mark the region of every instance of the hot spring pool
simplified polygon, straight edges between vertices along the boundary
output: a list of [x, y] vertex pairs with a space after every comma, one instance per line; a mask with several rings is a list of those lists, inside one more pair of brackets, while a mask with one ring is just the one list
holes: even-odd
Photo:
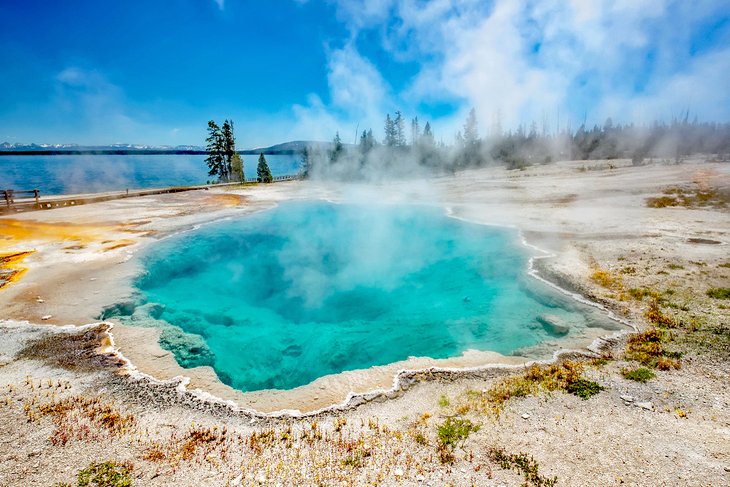
[[442, 210], [412, 206], [355, 206], [308, 202], [283, 204], [272, 210], [212, 224], [160, 241], [141, 257], [146, 271], [136, 282], [140, 298], [136, 304], [111, 308], [104, 317], [115, 315], [125, 323], [162, 327], [161, 345], [172, 352], [183, 367], [211, 365], [224, 383], [243, 391], [294, 388], [329, 374], [387, 364], [419, 355], [439, 359], [457, 356], [470, 349], [510, 353], [562, 335], [578, 333], [598, 317], [594, 309], [579, 304], [527, 275], [529, 251], [520, 244], [517, 231], [466, 223], [445, 216]]

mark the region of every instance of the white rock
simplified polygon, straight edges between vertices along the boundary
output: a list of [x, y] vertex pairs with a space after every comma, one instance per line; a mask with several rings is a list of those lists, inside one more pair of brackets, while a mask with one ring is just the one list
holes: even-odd
[[256, 476], [256, 480], [257, 482], [262, 484], [265, 483], [266, 479], [265, 475], [263, 474], [259, 474]]
[[45, 315], [40, 318], [43, 320], [48, 320], [52, 318], [52, 315]]
[[417, 481], [419, 482], [423, 482], [425, 481], [425, 477], [422, 475], [418, 475], [416, 478]]
[[403, 476], [404, 473], [402, 469], [400, 468], [396, 468], [394, 471], [394, 475], [397, 477], [399, 477]]
[[44, 299], [42, 299], [39, 295], [36, 299], [36, 302], [39, 303], [43, 303], [45, 302]]
[[637, 402], [636, 405], [637, 406], [642, 408], [646, 410], [652, 410], [653, 408], [653, 404], [650, 402]]
[[529, 413], [525, 413], [520, 416], [524, 419], [525, 419], [525, 420], [530, 418], [531, 417]]
[[633, 402], [634, 400], [635, 399], [631, 396], [627, 395], [621, 395], [620, 398], [621, 399], [626, 402]]
[[231, 482], [231, 486], [237, 486], [241, 485], [243, 477], [243, 474], [239, 474], [238, 476], [234, 478]]

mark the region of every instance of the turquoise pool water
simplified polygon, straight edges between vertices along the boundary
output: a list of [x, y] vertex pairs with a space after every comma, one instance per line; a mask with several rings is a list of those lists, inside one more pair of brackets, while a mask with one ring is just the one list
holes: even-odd
[[357, 206], [309, 203], [290, 203], [249, 216], [219, 222], [161, 241], [142, 257], [146, 272], [136, 283], [141, 295], [136, 307], [120, 306], [107, 313], [129, 322], [163, 328], [161, 344], [173, 352], [182, 366], [212, 365], [222, 381], [240, 390], [287, 389], [308, 383], [324, 375], [396, 362], [415, 355], [442, 358], [457, 356], [467, 349], [488, 350], [507, 354], [556, 336], [556, 330], [544, 326], [545, 315], [577, 329], [586, 325], [586, 316], [578, 306], [526, 274], [529, 253], [519, 242], [516, 231], [465, 223], [445, 216], [442, 210], [411, 206]]

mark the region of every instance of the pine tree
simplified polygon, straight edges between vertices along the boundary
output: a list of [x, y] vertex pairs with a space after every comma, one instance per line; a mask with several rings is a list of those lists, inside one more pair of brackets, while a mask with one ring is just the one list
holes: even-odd
[[468, 146], [473, 146], [477, 144], [479, 140], [478, 129], [477, 124], [476, 113], [474, 107], [470, 111], [464, 126], [464, 133], [463, 131], [464, 143]]
[[206, 149], [208, 155], [205, 161], [209, 169], [208, 176], [218, 176], [219, 180], [226, 180], [225, 170], [224, 141], [220, 127], [211, 119], [208, 123], [208, 129], [209, 135], [206, 139], [207, 144]]
[[238, 152], [234, 152], [231, 161], [231, 174], [232, 178], [243, 183], [245, 182], [244, 164], [243, 160]]
[[338, 132], [337, 131], [335, 137], [333, 140], [333, 144], [332, 149], [330, 153], [330, 162], [335, 163], [339, 158], [344, 150], [342, 142]]
[[302, 154], [301, 165], [301, 176], [304, 180], [310, 177], [311, 167], [311, 161], [312, 157], [311, 153], [312, 151], [310, 147], [306, 146]]
[[419, 122], [417, 116], [411, 120], [411, 145], [415, 147], [419, 144], [420, 138], [421, 137], [420, 130]]
[[269, 168], [265, 157], [262, 152], [258, 160], [257, 172], [257, 176], [258, 182], [269, 183], [273, 182], [273, 178]]
[[360, 138], [360, 145], [359, 143], [360, 152], [364, 155], [370, 152], [375, 145], [375, 141], [372, 132], [372, 128], [366, 131], [364, 130]]
[[397, 130], [395, 125], [389, 114], [387, 114], [385, 124], [385, 134], [384, 145], [391, 147], [395, 146], [397, 143]]
[[224, 174], [222, 178], [227, 181], [232, 175], [232, 163], [233, 155], [235, 152], [235, 139], [233, 133], [233, 122], [225, 119], [222, 127], [221, 134], [223, 138], [224, 166]]
[[435, 145], [435, 141], [433, 133], [429, 122], [427, 122], [424, 128], [422, 139], [424, 145], [431, 146]]
[[404, 124], [404, 120], [402, 115], [400, 111], [395, 111], [395, 117], [393, 123], [395, 130], [395, 146], [403, 147], [407, 145], [405, 134]]

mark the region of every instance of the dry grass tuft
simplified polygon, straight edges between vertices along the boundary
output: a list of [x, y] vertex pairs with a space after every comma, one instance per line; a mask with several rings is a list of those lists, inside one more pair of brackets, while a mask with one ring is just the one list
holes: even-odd
[[506, 378], [498, 382], [485, 391], [479, 392], [471, 391], [467, 393], [467, 403], [470, 408], [477, 411], [499, 415], [506, 402], [513, 398], [523, 397], [543, 391], [550, 392], [559, 390], [576, 395], [585, 399], [599, 392], [603, 388], [596, 383], [582, 378], [583, 364], [573, 361], [565, 361], [560, 363], [544, 366], [534, 365], [526, 369], [523, 374]]
[[80, 396], [72, 396], [62, 400], [36, 405], [27, 403], [24, 409], [28, 420], [32, 422], [46, 416], [51, 417], [55, 428], [49, 439], [53, 445], [64, 445], [74, 439], [82, 441], [89, 441], [101, 439], [100, 433], [105, 433], [109, 436], [118, 436], [130, 430], [136, 423], [136, 418], [131, 414], [124, 414], [110, 405], [102, 402], [97, 398], [92, 399]]

